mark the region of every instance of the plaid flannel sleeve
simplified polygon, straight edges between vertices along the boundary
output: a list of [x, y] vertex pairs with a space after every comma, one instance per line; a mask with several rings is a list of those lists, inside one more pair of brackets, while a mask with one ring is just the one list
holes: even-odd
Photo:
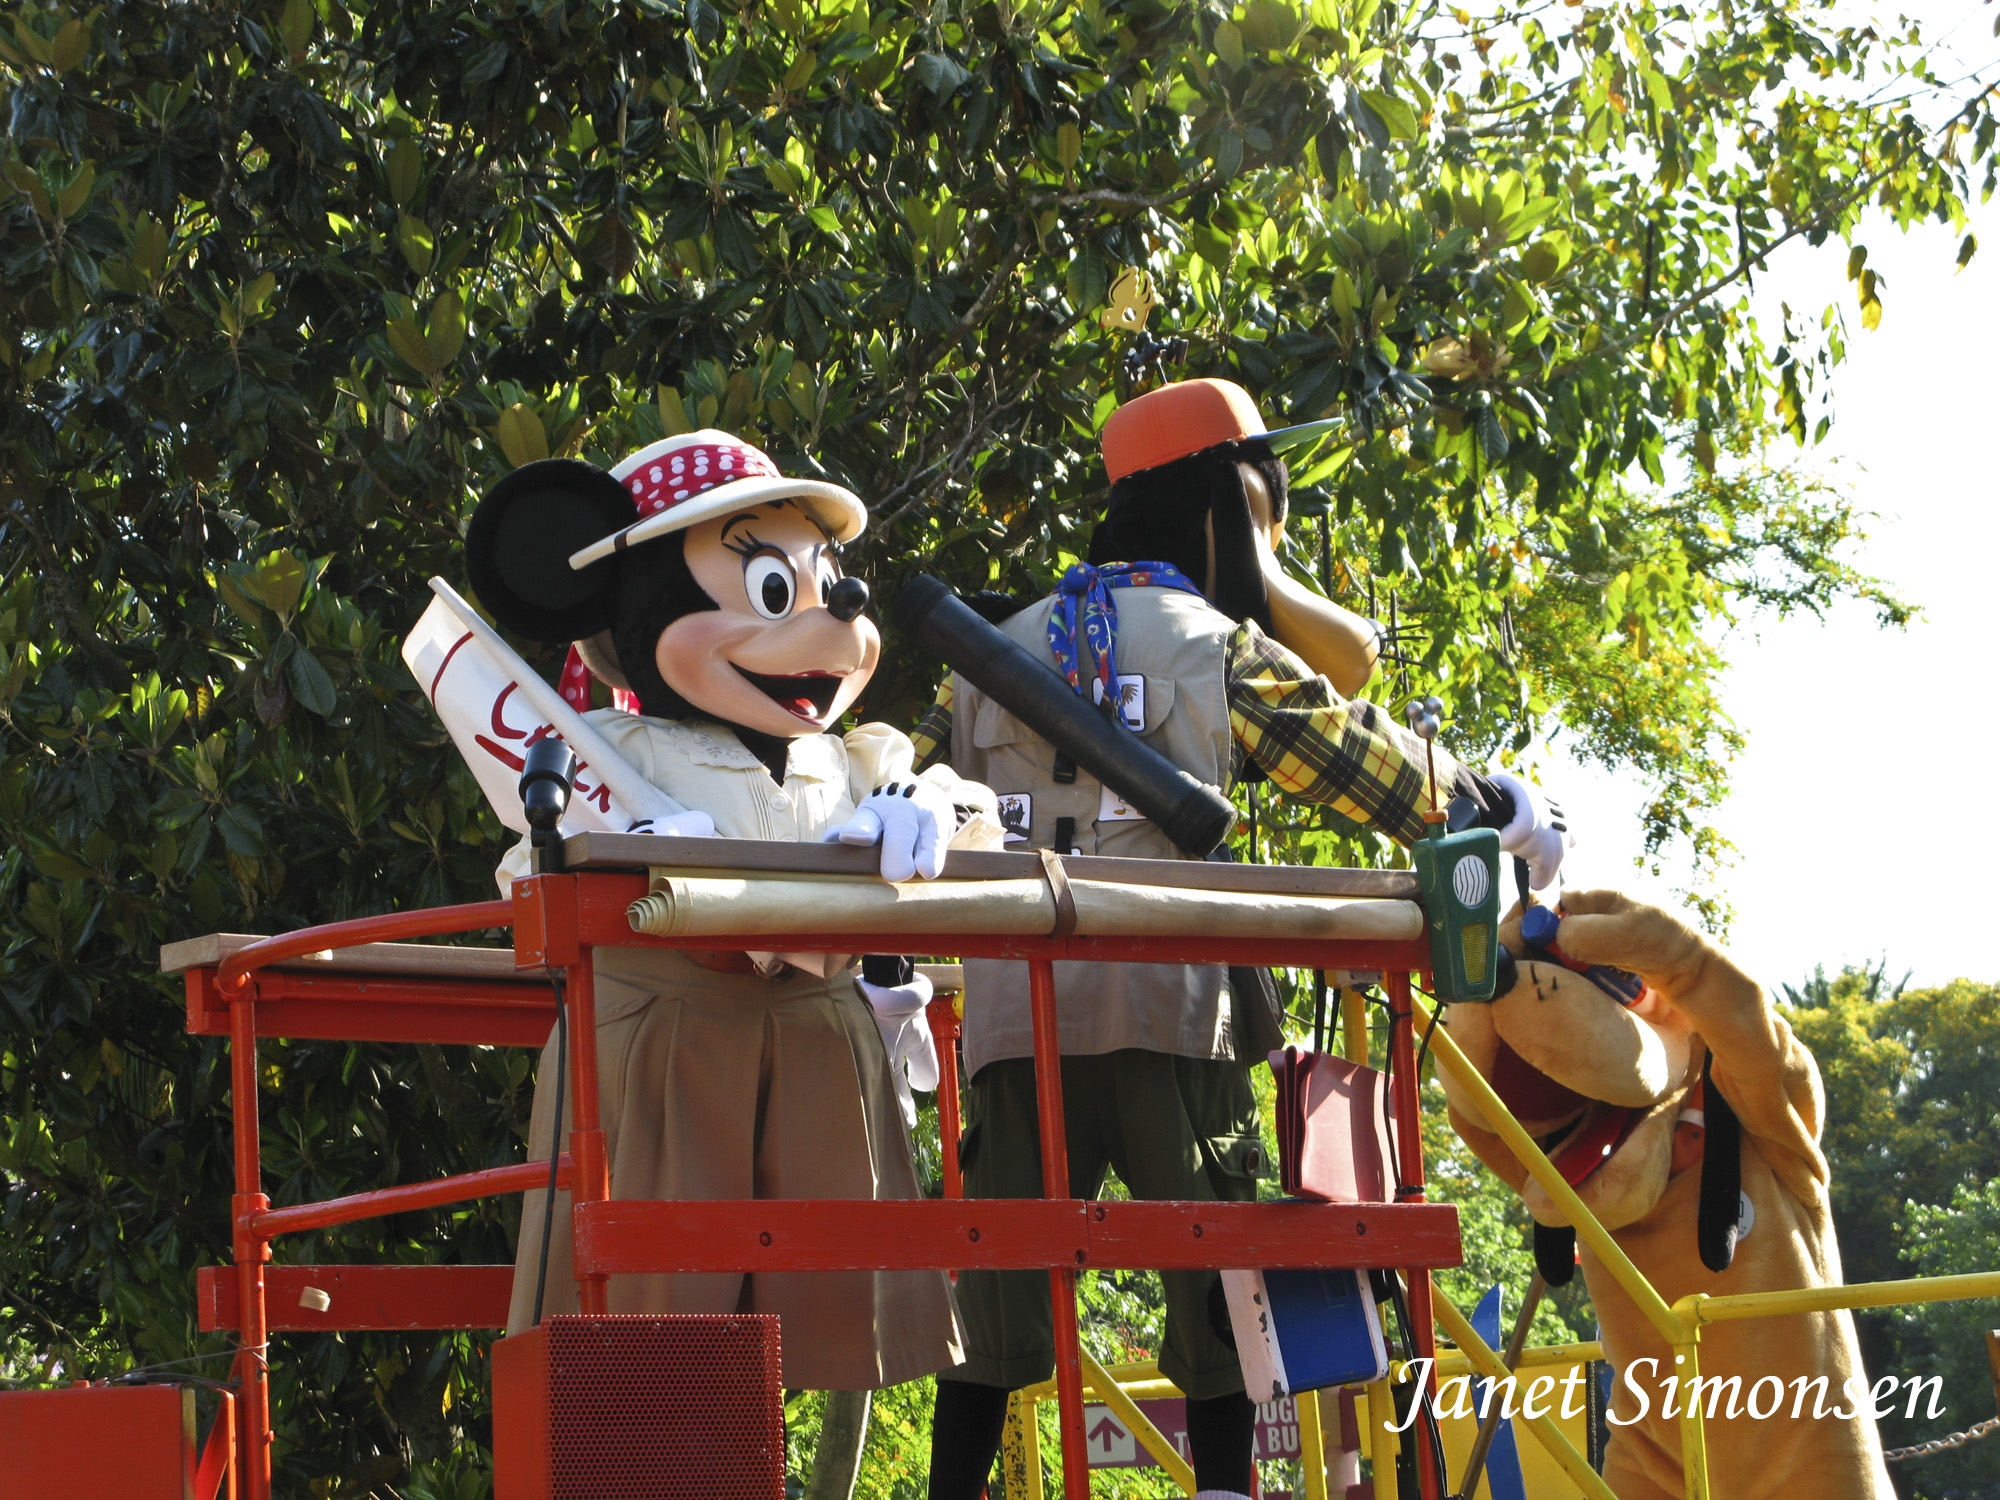
[[956, 675], [947, 673], [932, 705], [911, 735], [915, 751], [915, 769], [920, 773], [934, 765], [948, 760], [952, 733]]
[[[1256, 763], [1286, 793], [1320, 803], [1409, 845], [1424, 837], [1423, 813], [1429, 806], [1424, 742], [1384, 710], [1367, 701], [1342, 699], [1327, 680], [1250, 621], [1238, 626], [1230, 642], [1225, 691], [1237, 753]], [[1458, 763], [1440, 749], [1435, 755], [1440, 805], [1449, 800], [1461, 778]]]

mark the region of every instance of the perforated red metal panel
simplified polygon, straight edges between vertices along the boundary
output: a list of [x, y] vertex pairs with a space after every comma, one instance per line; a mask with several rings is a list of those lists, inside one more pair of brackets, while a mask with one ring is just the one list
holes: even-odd
[[[778, 1318], [767, 1316], [631, 1315], [548, 1317], [542, 1326], [496, 1348], [496, 1424], [519, 1417], [523, 1427], [546, 1425], [546, 1468], [531, 1460], [527, 1467], [545, 1474], [548, 1500], [783, 1500], [785, 1455]], [[520, 1361], [498, 1359], [499, 1350], [519, 1343], [534, 1373]], [[505, 1474], [495, 1473], [498, 1493], [527, 1494]], [[541, 1407], [532, 1423], [521, 1397]], [[510, 1447], [496, 1430], [496, 1459]]]

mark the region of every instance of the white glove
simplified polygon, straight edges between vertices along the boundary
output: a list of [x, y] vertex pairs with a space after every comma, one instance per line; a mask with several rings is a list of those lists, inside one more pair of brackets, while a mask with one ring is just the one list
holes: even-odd
[[877, 986], [857, 977], [856, 985], [870, 1005], [889, 1058], [891, 1072], [906, 1128], [914, 1129], [918, 1117], [912, 1091], [929, 1091], [938, 1088], [940, 1073], [935, 1044], [925, 1012], [934, 990], [928, 978], [917, 972], [908, 983], [891, 987]]
[[932, 783], [919, 779], [877, 788], [862, 802], [848, 822], [829, 832], [824, 839], [858, 846], [881, 845], [881, 878], [891, 882], [937, 878], [943, 872], [947, 845], [956, 828], [956, 815], [948, 795]]
[[716, 837], [716, 826], [711, 815], [697, 810], [686, 810], [661, 819], [642, 819], [633, 823], [626, 832], [685, 837]]
[[1576, 843], [1561, 807], [1544, 791], [1507, 772], [1496, 772], [1488, 778], [1508, 792], [1513, 804], [1513, 818], [1499, 832], [1501, 851], [1522, 858], [1528, 866], [1531, 889], [1540, 891], [1555, 882], [1566, 851]]

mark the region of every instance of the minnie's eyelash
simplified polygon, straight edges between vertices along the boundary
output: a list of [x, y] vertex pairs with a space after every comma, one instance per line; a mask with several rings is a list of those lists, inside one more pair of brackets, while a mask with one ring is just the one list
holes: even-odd
[[760, 551], [776, 550], [760, 540], [746, 530], [739, 538], [726, 539], [723, 544], [726, 548], [747, 560]]

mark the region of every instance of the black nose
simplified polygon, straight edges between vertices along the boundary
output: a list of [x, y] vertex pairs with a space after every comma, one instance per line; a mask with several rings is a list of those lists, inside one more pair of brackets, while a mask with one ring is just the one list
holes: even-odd
[[834, 583], [826, 596], [826, 607], [834, 617], [844, 622], [850, 622], [860, 615], [869, 601], [870, 591], [866, 583], [859, 578], [845, 577]]

